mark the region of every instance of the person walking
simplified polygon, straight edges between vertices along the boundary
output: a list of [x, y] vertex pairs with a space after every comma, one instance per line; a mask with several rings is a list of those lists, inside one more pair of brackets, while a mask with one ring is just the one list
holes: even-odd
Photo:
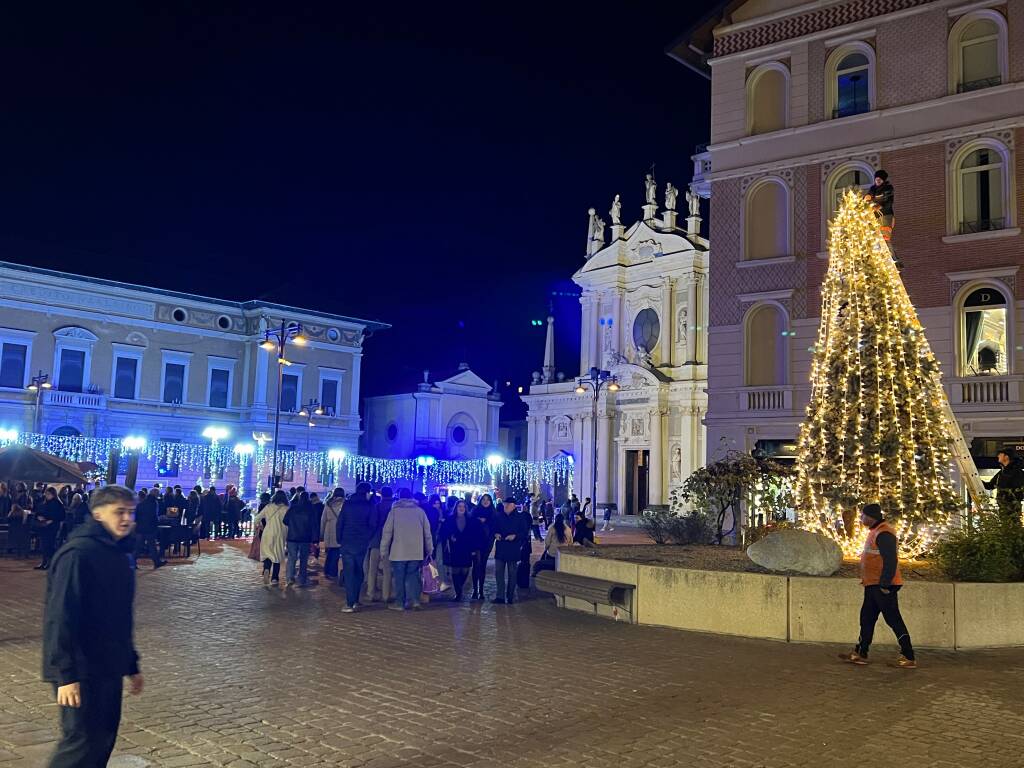
[[[377, 507], [377, 524], [370, 542], [365, 565], [366, 579], [366, 585], [365, 589], [368, 602], [372, 602], [380, 598], [386, 604], [391, 597], [392, 589], [392, 576], [390, 564], [386, 559], [382, 557], [380, 549], [383, 526], [389, 514], [394, 501], [392, 488], [385, 486], [380, 490], [380, 500]], [[378, 583], [380, 583], [379, 598], [376, 597], [378, 593]]]
[[468, 515], [467, 503], [460, 498], [453, 508], [453, 514], [442, 523], [440, 534], [441, 547], [444, 551], [444, 557], [449, 569], [455, 594], [455, 601], [461, 602], [467, 577], [479, 558], [484, 545], [484, 540], [482, 527], [478, 519]]
[[495, 567], [496, 595], [493, 602], [497, 604], [514, 603], [516, 594], [517, 570], [523, 547], [523, 540], [529, 537], [529, 521], [527, 515], [518, 511], [516, 499], [510, 494], [503, 501], [503, 512], [496, 514], [493, 525], [493, 536], [495, 543]]
[[395, 594], [395, 603], [387, 607], [395, 610], [420, 609], [420, 596], [422, 592], [422, 567], [429, 558], [434, 545], [429, 521], [422, 507], [413, 500], [409, 489], [400, 489], [398, 500], [394, 503], [382, 530], [381, 547], [381, 556], [390, 561], [393, 574], [392, 581]]
[[308, 558], [313, 535], [312, 510], [307, 492], [302, 491], [294, 497], [283, 519], [284, 524], [287, 528], [286, 586], [294, 586], [296, 579], [296, 566], [298, 566], [298, 579], [300, 587], [306, 587], [308, 583]]
[[1018, 527], [1021, 527], [1021, 505], [1024, 498], [1024, 470], [1020, 459], [1014, 451], [1007, 449], [998, 452], [997, 459], [1001, 468], [989, 481], [984, 481], [984, 485], [987, 490], [996, 490], [996, 499], [1000, 517], [1006, 522]]
[[886, 522], [879, 503], [864, 505], [859, 520], [868, 530], [861, 556], [861, 583], [864, 587], [864, 597], [860, 613], [860, 636], [852, 652], [839, 655], [843, 661], [857, 665], [866, 665], [876, 623], [880, 613], [895, 635], [901, 652], [891, 666], [912, 670], [918, 666], [908, 630], [899, 610], [898, 595], [903, 582], [898, 563], [898, 540], [895, 530]]
[[59, 708], [62, 737], [49, 761], [51, 768], [105, 767], [114, 748], [121, 718], [123, 679], [129, 677], [131, 695], [141, 694], [144, 684], [132, 635], [133, 619], [134, 577], [128, 559], [117, 543], [130, 533], [135, 506], [134, 493], [121, 485], [108, 485], [95, 490], [90, 500], [93, 515], [73, 531], [65, 545], [54, 555], [48, 576], [43, 626], [42, 679], [52, 685]]
[[333, 580], [337, 580], [339, 576], [338, 570], [339, 556], [337, 533], [337, 525], [340, 513], [345, 501], [343, 488], [334, 488], [331, 496], [325, 504], [321, 521], [319, 537], [325, 551], [324, 576]]
[[[541, 525], [544, 521], [543, 514], [543, 501], [539, 493], [532, 498], [528, 510], [531, 518], [531, 529], [533, 537], [537, 542], [545, 540], [540, 531]], [[524, 507], [524, 511], [528, 509]]]
[[471, 600], [483, 600], [485, 596], [484, 588], [487, 563], [494, 548], [493, 525], [496, 511], [490, 494], [484, 493], [473, 510], [472, 515], [480, 524], [483, 541], [478, 559], [474, 563], [472, 571], [473, 590]]
[[253, 519], [254, 529], [262, 525], [259, 555], [263, 565], [263, 581], [265, 585], [277, 586], [279, 583], [281, 562], [285, 559], [287, 533], [284, 520], [289, 510], [287, 495], [279, 489], [272, 497], [270, 502], [257, 512]]
[[371, 485], [366, 482], [360, 482], [341, 510], [336, 527], [338, 544], [342, 563], [342, 577], [346, 592], [346, 605], [341, 612], [352, 613], [358, 608], [364, 579], [364, 562], [370, 542], [377, 525], [377, 513], [376, 504], [369, 499], [373, 494]]
[[56, 488], [48, 487], [44, 491], [41, 503], [32, 505], [35, 517], [36, 532], [39, 538], [42, 557], [40, 564], [36, 566], [35, 570], [46, 570], [54, 554], [61, 526], [65, 522], [66, 513], [64, 505], [58, 500]]

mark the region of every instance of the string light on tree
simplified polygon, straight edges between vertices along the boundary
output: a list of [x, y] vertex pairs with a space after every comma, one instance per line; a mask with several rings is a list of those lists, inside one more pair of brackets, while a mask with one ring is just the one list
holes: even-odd
[[916, 557], [944, 533], [951, 517], [963, 506], [949, 474], [951, 429], [959, 429], [945, 420], [939, 368], [883, 237], [871, 202], [854, 191], [847, 192], [830, 228], [829, 265], [822, 289], [821, 322], [812, 360], [810, 400], [800, 432], [797, 466], [796, 503], [802, 525], [835, 538], [850, 556], [859, 550], [865, 532], [855, 521], [863, 503], [878, 502], [897, 526], [904, 557]]

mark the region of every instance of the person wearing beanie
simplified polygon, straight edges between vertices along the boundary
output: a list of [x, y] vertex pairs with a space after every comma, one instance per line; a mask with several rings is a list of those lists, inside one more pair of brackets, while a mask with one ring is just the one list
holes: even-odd
[[891, 666], [906, 669], [913, 669], [917, 667], [915, 656], [908, 630], [900, 612], [897, 595], [903, 583], [898, 562], [898, 541], [895, 530], [885, 520], [880, 504], [870, 502], [861, 509], [860, 521], [868, 530], [861, 556], [861, 582], [864, 587], [864, 598], [860, 614], [860, 635], [853, 652], [840, 654], [841, 660], [856, 665], [867, 665], [868, 653], [873, 637], [875, 625], [880, 613], [895, 635], [901, 652]]

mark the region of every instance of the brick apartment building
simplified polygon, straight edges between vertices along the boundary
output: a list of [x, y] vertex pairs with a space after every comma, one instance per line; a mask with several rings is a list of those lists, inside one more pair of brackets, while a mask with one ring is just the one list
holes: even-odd
[[875, 168], [886, 168], [896, 189], [894, 244], [904, 265], [903, 278], [943, 369], [946, 390], [980, 468], [994, 468], [994, 453], [1005, 444], [1024, 444], [1024, 319], [1017, 293], [1024, 293], [1024, 240], [1020, 232], [1024, 187], [1024, 0], [967, 3], [949, 0], [856, 0], [852, 2], [752, 0], [721, 4], [669, 49], [670, 55], [710, 78], [712, 91], [711, 140], [706, 153], [695, 157], [697, 188], [710, 195], [710, 291], [707, 438], [709, 460], [726, 447], [790, 456], [809, 395], [810, 349], [816, 340], [821, 282], [827, 267], [827, 222], [843, 189], [870, 185]]

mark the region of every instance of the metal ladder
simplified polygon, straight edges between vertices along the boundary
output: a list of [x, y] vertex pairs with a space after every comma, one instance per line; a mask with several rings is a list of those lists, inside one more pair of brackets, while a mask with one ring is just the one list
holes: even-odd
[[935, 384], [942, 393], [942, 409], [947, 425], [953, 456], [961, 476], [973, 503], [979, 509], [984, 508], [987, 503], [988, 497], [976, 466], [959, 424], [952, 409], [941, 381], [941, 374], [935, 373]]

